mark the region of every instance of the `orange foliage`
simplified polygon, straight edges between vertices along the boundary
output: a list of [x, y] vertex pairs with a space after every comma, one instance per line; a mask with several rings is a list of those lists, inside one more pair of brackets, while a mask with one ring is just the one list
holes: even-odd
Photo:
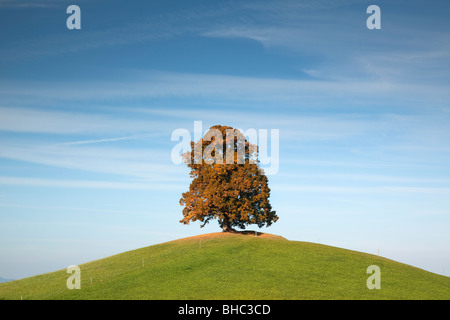
[[246, 140], [241, 132], [230, 127], [217, 125], [210, 128], [203, 138], [196, 142], [191, 142], [191, 151], [183, 155], [186, 165], [191, 169], [190, 175], [193, 179], [188, 191], [182, 194], [180, 204], [184, 206], [182, 223], [187, 224], [191, 221], [203, 221], [202, 227], [212, 219], [217, 219], [223, 231], [231, 231], [234, 226], [243, 229], [250, 224], [256, 224], [260, 227], [268, 226], [277, 221], [278, 217], [269, 202], [270, 190], [267, 179], [257, 160], [258, 148]]

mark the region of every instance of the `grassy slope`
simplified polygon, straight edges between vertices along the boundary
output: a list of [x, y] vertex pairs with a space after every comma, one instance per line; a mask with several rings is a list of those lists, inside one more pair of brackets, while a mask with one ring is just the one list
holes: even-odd
[[[177, 240], [131, 251], [81, 265], [81, 290], [67, 290], [66, 281], [69, 275], [63, 270], [6, 283], [0, 284], [0, 299], [49, 299], [450, 299], [450, 278], [431, 273], [414, 267], [372, 255], [318, 244], [286, 240], [280, 237], [256, 236], [218, 233]], [[381, 290], [368, 290], [366, 284], [367, 279], [366, 268], [374, 264], [381, 268]]]

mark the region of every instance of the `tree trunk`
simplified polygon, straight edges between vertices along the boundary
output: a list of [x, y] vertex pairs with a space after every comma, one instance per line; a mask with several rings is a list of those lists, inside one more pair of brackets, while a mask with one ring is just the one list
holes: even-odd
[[231, 228], [229, 220], [227, 216], [225, 216], [222, 222], [222, 232], [230, 232], [235, 231]]

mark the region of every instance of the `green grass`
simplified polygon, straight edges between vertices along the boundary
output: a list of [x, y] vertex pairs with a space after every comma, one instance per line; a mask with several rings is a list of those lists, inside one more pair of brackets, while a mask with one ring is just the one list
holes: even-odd
[[[66, 286], [66, 280], [70, 275], [63, 270], [0, 284], [0, 299], [221, 299], [440, 299], [450, 299], [450, 278], [432, 273], [407, 265], [377, 256], [319, 244], [286, 240], [280, 237], [260, 237], [238, 234], [213, 234], [206, 237], [194, 237], [155, 245], [127, 252], [81, 265], [81, 290], [69, 290]], [[369, 290], [366, 285], [367, 277], [366, 271], [369, 265], [378, 265], [381, 270], [381, 289]]]

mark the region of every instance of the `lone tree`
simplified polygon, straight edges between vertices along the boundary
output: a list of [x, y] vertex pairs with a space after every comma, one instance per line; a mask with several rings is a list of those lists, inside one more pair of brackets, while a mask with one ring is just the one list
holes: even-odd
[[259, 227], [268, 226], [277, 221], [278, 217], [269, 202], [270, 190], [268, 186], [268, 180], [263, 171], [259, 166], [257, 146], [248, 142], [240, 131], [227, 126], [216, 125], [210, 128], [203, 138], [196, 142], [191, 141], [191, 151], [183, 154], [184, 161], [191, 170], [189, 175], [193, 179], [187, 192], [183, 193], [179, 203], [184, 207], [182, 212], [184, 217], [180, 222], [186, 224], [192, 221], [202, 221], [202, 228], [212, 219], [217, 219], [223, 232], [230, 232], [234, 231], [233, 227], [244, 229], [246, 225], [255, 224]]

